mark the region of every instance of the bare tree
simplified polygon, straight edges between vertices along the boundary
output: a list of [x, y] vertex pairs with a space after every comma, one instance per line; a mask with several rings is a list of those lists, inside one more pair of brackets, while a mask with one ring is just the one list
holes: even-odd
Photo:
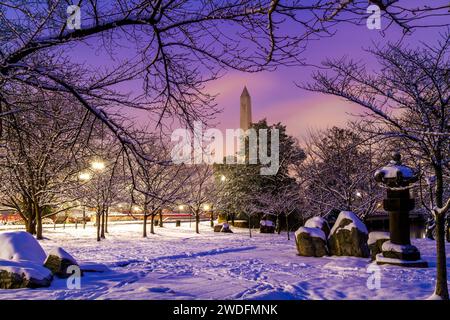
[[256, 211], [264, 216], [270, 215], [276, 217], [276, 229], [279, 235], [281, 232], [281, 216], [284, 215], [288, 240], [290, 240], [289, 225], [289, 216], [294, 212], [298, 212], [300, 203], [300, 192], [299, 186], [295, 183], [284, 186], [276, 190], [276, 193], [265, 190], [264, 192], [254, 193], [251, 202], [255, 204], [254, 211]]
[[314, 77], [316, 84], [309, 85], [306, 89], [336, 95], [361, 106], [368, 112], [364, 115], [371, 121], [363, 128], [371, 134], [389, 138], [401, 139], [405, 148], [432, 171], [434, 181], [434, 198], [433, 207], [428, 207], [435, 219], [436, 227], [437, 265], [436, 295], [448, 300], [447, 275], [445, 248], [445, 216], [450, 207], [450, 199], [444, 200], [444, 181], [449, 169], [450, 80], [450, 62], [449, 57], [450, 33], [446, 32], [435, 46], [426, 45], [422, 48], [412, 49], [392, 44], [371, 51], [382, 67], [380, 72], [370, 73], [359, 63], [344, 59], [325, 62], [325, 66], [329, 68], [329, 72], [317, 72]]
[[194, 165], [189, 168], [190, 172], [189, 176], [189, 180], [185, 187], [185, 196], [184, 200], [195, 219], [196, 229], [196, 233], [199, 233], [200, 214], [210, 210], [209, 206], [214, 202], [217, 195], [216, 188], [214, 184], [213, 173], [213, 166], [206, 164], [201, 165]]
[[[335, 25], [343, 21], [359, 24], [366, 23], [368, 1], [332, 1], [316, 0], [305, 3], [300, 0], [277, 1], [239, 0], [198, 1], [190, 0], [148, 0], [80, 1], [81, 28], [68, 28], [67, 1], [30, 2], [22, 0], [0, 2], [0, 116], [28, 110], [19, 104], [18, 91], [33, 94], [40, 90], [65, 93], [106, 125], [122, 145], [127, 156], [135, 156], [142, 161], [153, 161], [152, 157], [142, 156], [133, 136], [117, 120], [120, 116], [118, 107], [144, 109], [154, 116], [154, 122], [162, 128], [166, 119], [177, 119], [191, 128], [194, 120], [209, 120], [217, 111], [213, 97], [205, 91], [205, 84], [231, 69], [248, 72], [271, 70], [280, 65], [300, 65], [304, 63], [301, 54], [310, 39], [333, 34]], [[368, 3], [377, 4], [389, 25], [394, 24], [408, 32], [421, 27], [441, 27], [448, 24], [448, 4], [440, 1], [425, 5], [413, 5], [405, 1], [372, 0]], [[115, 57], [115, 63], [110, 59], [107, 66], [96, 63], [89, 65], [76, 62], [76, 52], [87, 43], [102, 55]], [[140, 81], [143, 89], [140, 93], [123, 92], [116, 88], [132, 81]], [[445, 22], [435, 24], [432, 19], [438, 16]], [[124, 56], [119, 52], [124, 46], [130, 51]], [[297, 32], [290, 32], [294, 28]]]
[[[138, 166], [135, 184], [136, 188], [133, 193], [134, 202], [140, 204], [144, 216], [143, 229], [143, 237], [147, 237], [147, 221], [150, 216], [151, 220], [151, 227], [150, 232], [154, 235], [154, 221], [157, 214], [160, 214], [159, 221], [162, 227], [162, 210], [167, 206], [173, 205], [182, 200], [185, 195], [186, 189], [186, 184], [189, 183], [189, 173], [184, 165], [166, 164], [153, 163], [146, 166]], [[144, 132], [140, 134], [148, 137], [146, 138], [141, 138], [143, 149], [148, 154], [152, 154], [162, 161], [169, 158], [168, 151], [157, 137], [150, 136]]]
[[[38, 239], [42, 239], [42, 219], [58, 214], [70, 202], [76, 200], [77, 196], [75, 192], [77, 187], [76, 179], [78, 172], [77, 162], [83, 157], [87, 134], [84, 130], [83, 120], [78, 118], [79, 109], [62, 96], [53, 94], [33, 96], [33, 101], [23, 101], [24, 106], [33, 108], [25, 114], [10, 114], [4, 117], [3, 121], [4, 149], [4, 163], [0, 168], [3, 188], [0, 194], [0, 203], [16, 210], [25, 222], [27, 231], [36, 235]], [[83, 119], [89, 124], [89, 120]]]
[[362, 134], [349, 128], [342, 128], [334, 127], [329, 129], [315, 132], [310, 132], [306, 142], [307, 159], [296, 167], [296, 176], [301, 186], [304, 202], [303, 209], [311, 216], [316, 215], [321, 216], [334, 209], [341, 210], [349, 210], [354, 212], [364, 219], [374, 213], [377, 209], [382, 196], [373, 179], [373, 175], [383, 158], [376, 155], [378, 147], [373, 140], [364, 138]]

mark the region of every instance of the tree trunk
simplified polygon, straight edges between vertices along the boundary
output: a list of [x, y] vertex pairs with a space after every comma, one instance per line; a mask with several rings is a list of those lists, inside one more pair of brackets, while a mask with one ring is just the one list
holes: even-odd
[[[437, 255], [436, 262], [437, 270], [436, 283], [435, 294], [439, 296], [443, 299], [448, 300], [449, 298], [447, 279], [446, 255], [445, 250], [445, 214], [439, 214], [435, 216], [436, 224], [436, 247]], [[436, 204], [438, 208], [443, 208], [443, 176], [442, 167], [435, 168], [436, 178]]]
[[163, 209], [159, 209], [159, 227], [163, 227], [162, 211], [162, 210]]
[[211, 211], [210, 216], [210, 225], [213, 229], [214, 225], [214, 218], [213, 211]]
[[108, 206], [106, 210], [105, 221], [105, 233], [108, 233], [108, 220], [109, 212], [109, 208]]
[[249, 215], [248, 220], [249, 235], [250, 238], [252, 238], [251, 225], [251, 218]]
[[26, 231], [31, 234], [34, 235], [36, 234], [36, 225], [35, 221], [34, 216], [30, 215], [30, 216], [26, 222]]
[[288, 219], [289, 221], [288, 217], [289, 217], [286, 213], [285, 217], [286, 223], [287, 239], [290, 240], [289, 224]]
[[105, 209], [103, 209], [101, 213], [101, 238], [105, 239]]
[[100, 232], [100, 227], [101, 229], [100, 223], [101, 213], [100, 209], [98, 209], [96, 215], [96, 219], [97, 235], [97, 241], [101, 241]]
[[436, 287], [435, 294], [447, 300], [449, 299], [447, 280], [446, 253], [445, 255], [445, 243], [444, 216], [440, 215], [436, 217], [436, 235], [437, 257], [437, 268]]
[[281, 231], [281, 228], [280, 219], [279, 215], [277, 215], [276, 222], [276, 226], [278, 235], [280, 235]]
[[84, 205], [83, 207], [83, 229], [87, 228], [86, 227], [86, 209]]
[[152, 211], [151, 216], [151, 231], [149, 231], [153, 234], [155, 234], [154, 229], [154, 221], [155, 215], [154, 211]]
[[42, 220], [41, 210], [38, 205], [35, 207], [36, 215], [36, 239], [41, 240], [43, 239]]
[[143, 237], [146, 238], [147, 236], [147, 222], [148, 216], [144, 211], [143, 224]]
[[198, 209], [195, 213], [196, 227], [196, 233], [198, 234], [200, 233], [199, 230], [200, 216], [199, 211]]

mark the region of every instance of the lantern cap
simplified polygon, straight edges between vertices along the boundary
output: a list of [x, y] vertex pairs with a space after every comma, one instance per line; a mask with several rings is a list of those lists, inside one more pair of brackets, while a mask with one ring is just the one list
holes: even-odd
[[392, 188], [399, 187], [407, 187], [418, 180], [417, 174], [413, 169], [407, 166], [402, 164], [401, 159], [401, 154], [397, 151], [392, 153], [392, 159], [389, 164], [376, 171], [374, 177], [376, 181], [385, 185]]

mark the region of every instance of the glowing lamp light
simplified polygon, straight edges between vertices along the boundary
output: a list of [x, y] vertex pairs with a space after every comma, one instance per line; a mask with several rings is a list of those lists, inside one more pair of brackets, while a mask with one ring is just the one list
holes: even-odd
[[83, 181], [87, 181], [91, 179], [91, 175], [89, 173], [85, 172], [86, 173], [80, 173], [78, 177], [79, 177], [79, 179]]
[[133, 206], [133, 211], [136, 212], [142, 211], [141, 210], [139, 207], [135, 206], [134, 208]]
[[95, 161], [91, 163], [91, 168], [94, 170], [100, 171], [105, 169], [105, 163], [100, 161]]
[[207, 204], [206, 203], [203, 207], [205, 211], [206, 211], [210, 210], [210, 206]]
[[183, 205], [179, 205], [178, 208], [180, 210], [184, 210], [184, 206]]
[[361, 198], [362, 196], [361, 192], [357, 191], [356, 194], [356, 196]]
[[223, 175], [221, 175], [220, 179], [223, 183], [224, 182], [226, 181], [226, 177]]

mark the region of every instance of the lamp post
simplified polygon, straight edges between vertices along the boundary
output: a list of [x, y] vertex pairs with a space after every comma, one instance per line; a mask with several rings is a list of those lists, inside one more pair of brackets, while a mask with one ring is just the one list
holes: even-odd
[[383, 207], [389, 214], [389, 221], [390, 241], [385, 242], [382, 246], [382, 253], [376, 256], [377, 264], [390, 264], [408, 267], [428, 267], [427, 262], [421, 260], [419, 250], [410, 243], [410, 233], [409, 212], [415, 207], [415, 202], [410, 192], [414, 182], [418, 181], [418, 176], [413, 169], [402, 164], [400, 153], [396, 152], [392, 156], [392, 160], [385, 166], [375, 172], [375, 180], [386, 189], [385, 199], [383, 201]]
[[[79, 179], [82, 181], [86, 182], [90, 180], [91, 178], [91, 174], [86, 172], [84, 172], [79, 174]], [[86, 227], [86, 207], [83, 200], [82, 208], [83, 206], [82, 216], [83, 214], [83, 229], [87, 228]]]

